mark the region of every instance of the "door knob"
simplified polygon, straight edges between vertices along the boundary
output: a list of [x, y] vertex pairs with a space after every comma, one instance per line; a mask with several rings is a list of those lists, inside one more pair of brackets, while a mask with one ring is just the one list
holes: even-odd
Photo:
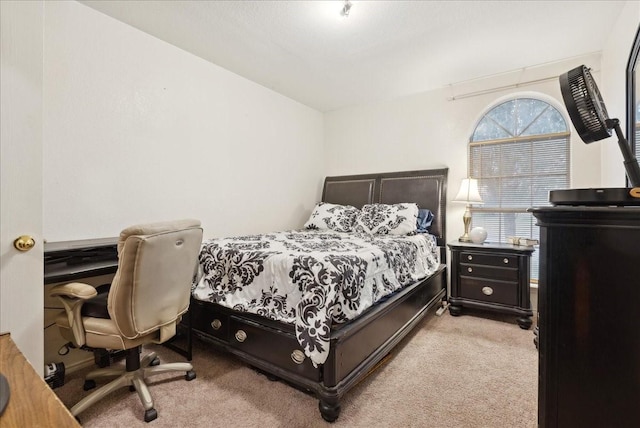
[[28, 235], [23, 235], [15, 239], [13, 244], [16, 249], [20, 251], [24, 252], [29, 250], [35, 246], [35, 242], [34, 238]]

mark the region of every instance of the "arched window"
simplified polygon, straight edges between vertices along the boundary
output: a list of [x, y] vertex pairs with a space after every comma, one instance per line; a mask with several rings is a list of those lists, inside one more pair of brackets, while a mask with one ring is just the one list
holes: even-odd
[[[532, 214], [526, 212], [529, 207], [549, 205], [549, 190], [569, 188], [569, 132], [567, 124], [561, 113], [547, 102], [532, 98], [517, 98], [502, 103], [489, 110], [477, 124], [469, 143], [469, 176], [478, 179], [479, 191], [485, 204], [473, 206], [473, 226], [482, 226], [488, 231], [488, 240], [496, 242], [506, 242], [507, 238], [513, 236], [539, 239], [539, 231]], [[536, 280], [538, 272], [537, 252], [534, 252], [531, 268], [532, 277]]]

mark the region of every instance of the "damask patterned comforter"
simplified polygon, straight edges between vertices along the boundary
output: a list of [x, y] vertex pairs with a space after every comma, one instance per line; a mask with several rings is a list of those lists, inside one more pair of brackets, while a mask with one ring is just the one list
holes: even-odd
[[300, 230], [204, 241], [200, 254], [200, 275], [192, 291], [194, 298], [219, 304], [236, 310], [249, 312], [294, 325], [297, 338], [305, 353], [315, 365], [322, 364], [328, 356], [331, 325], [353, 319], [382, 298], [405, 286], [427, 277], [436, 270], [440, 262], [435, 238], [427, 233], [408, 236], [375, 235], [321, 231]]

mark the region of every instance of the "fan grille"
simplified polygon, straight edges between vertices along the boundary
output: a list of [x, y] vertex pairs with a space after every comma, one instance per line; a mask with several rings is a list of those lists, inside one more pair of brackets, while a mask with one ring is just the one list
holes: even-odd
[[560, 76], [560, 82], [562, 95], [569, 114], [573, 123], [581, 138], [585, 143], [589, 143], [610, 137], [612, 134], [606, 123], [608, 116], [607, 112], [596, 84], [591, 75], [588, 68], [584, 65], [575, 68]]

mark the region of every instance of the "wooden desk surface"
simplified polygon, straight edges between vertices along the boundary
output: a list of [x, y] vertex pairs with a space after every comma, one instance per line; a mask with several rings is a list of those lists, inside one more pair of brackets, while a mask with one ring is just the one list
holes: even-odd
[[77, 249], [82, 250], [82, 249], [106, 247], [117, 245], [118, 241], [118, 237], [109, 237], [105, 238], [99, 238], [78, 240], [49, 242], [44, 243], [44, 253], [52, 253]]
[[1, 428], [44, 427], [80, 427], [79, 423], [40, 376], [36, 372], [17, 347], [8, 333], [0, 334], [0, 371], [8, 380], [10, 391], [10, 396], [8, 404], [4, 412], [0, 417], [0, 424]]

